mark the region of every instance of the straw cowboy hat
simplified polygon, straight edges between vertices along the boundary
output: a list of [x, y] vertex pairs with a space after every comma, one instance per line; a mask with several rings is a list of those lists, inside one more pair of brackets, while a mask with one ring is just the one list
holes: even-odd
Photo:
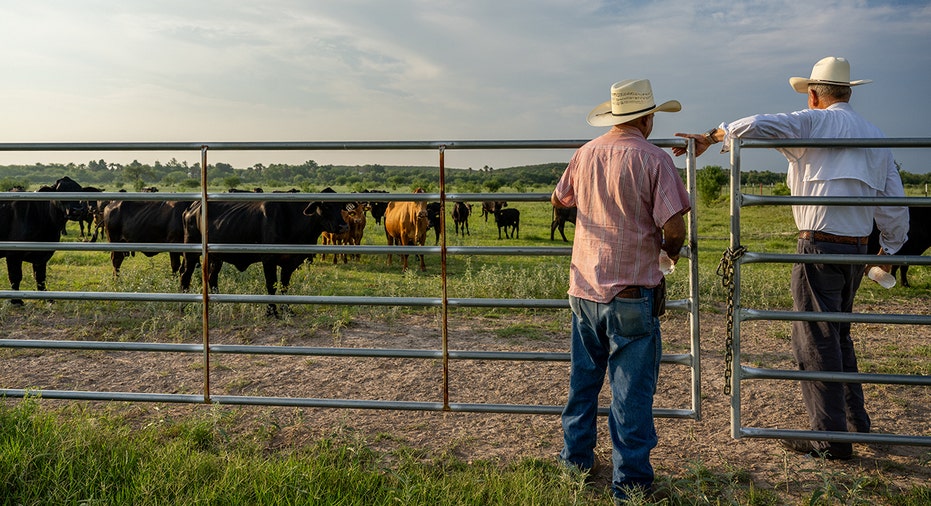
[[864, 80], [850, 81], [850, 64], [845, 58], [833, 57], [826, 57], [817, 62], [813, 67], [810, 78], [792, 77], [789, 80], [790, 85], [799, 93], [807, 94], [808, 84], [825, 84], [841, 86], [855, 86], [873, 82], [870, 80]]
[[630, 79], [613, 84], [611, 88], [611, 100], [603, 103], [594, 108], [587, 117], [587, 122], [593, 126], [611, 126], [627, 122], [654, 112], [676, 112], [682, 109], [679, 102], [675, 100], [668, 101], [656, 107], [649, 79]]

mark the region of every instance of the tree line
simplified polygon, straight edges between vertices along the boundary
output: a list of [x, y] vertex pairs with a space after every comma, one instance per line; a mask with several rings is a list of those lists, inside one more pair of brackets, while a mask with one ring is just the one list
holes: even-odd
[[[366, 189], [383, 189], [391, 191], [408, 191], [418, 187], [428, 191], [438, 191], [437, 167], [386, 166], [378, 164], [356, 165], [320, 165], [312, 159], [299, 164], [257, 164], [244, 168], [234, 168], [231, 164], [220, 162], [207, 166], [208, 184], [213, 188], [294, 188], [307, 192], [314, 192], [329, 186], [347, 188], [352, 192]], [[129, 164], [109, 163], [102, 159], [79, 164], [45, 163], [0, 166], [0, 192], [17, 186], [30, 190], [44, 184], [49, 184], [66, 175], [86, 186], [95, 186], [112, 192], [122, 189], [138, 191], [153, 186], [184, 191], [200, 188], [201, 166], [172, 158], [168, 163], [143, 164], [136, 160]], [[465, 193], [496, 192], [503, 188], [516, 192], [547, 191], [553, 188], [566, 167], [564, 161], [502, 168], [485, 166], [479, 169], [446, 168], [446, 183], [454, 192]], [[786, 173], [766, 170], [746, 170], [741, 173], [741, 185], [774, 186], [785, 183]], [[719, 166], [707, 166], [697, 172], [699, 184], [724, 185], [729, 179], [728, 172]], [[904, 185], [931, 185], [931, 173], [915, 174], [900, 170]]]

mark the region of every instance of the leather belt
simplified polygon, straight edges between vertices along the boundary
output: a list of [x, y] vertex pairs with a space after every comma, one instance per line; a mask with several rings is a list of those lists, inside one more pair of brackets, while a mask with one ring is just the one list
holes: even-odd
[[630, 286], [620, 291], [614, 298], [630, 299], [637, 298], [642, 298], [641, 290], [641, 286]]
[[841, 236], [818, 231], [805, 230], [800, 232], [799, 238], [803, 240], [807, 240], [834, 243], [852, 245], [867, 245], [868, 241], [868, 237]]

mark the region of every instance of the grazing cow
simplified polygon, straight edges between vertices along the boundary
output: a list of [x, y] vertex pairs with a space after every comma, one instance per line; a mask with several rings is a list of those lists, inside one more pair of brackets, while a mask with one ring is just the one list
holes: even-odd
[[[499, 236], [499, 241], [501, 238], [501, 231], [504, 230], [505, 236], [507, 238], [519, 238], [519, 227], [520, 215], [519, 210], [511, 208], [507, 209], [501, 209], [495, 212], [494, 213], [495, 222], [498, 228]], [[507, 233], [510, 227], [510, 235]]]
[[[81, 212], [82, 206], [79, 201], [57, 201], [15, 200], [0, 203], [0, 241], [21, 242], [59, 242], [62, 229], [68, 218]], [[46, 291], [47, 265], [55, 251], [26, 251], [20, 250], [6, 251], [0, 250], [0, 258], [6, 257], [9, 282], [12, 290], [19, 290], [23, 275], [22, 268], [23, 261], [32, 264], [37, 290]], [[37, 192], [81, 192], [83, 187], [68, 177], [62, 177], [52, 187], [42, 186]], [[12, 299], [11, 304], [22, 305], [23, 301], [19, 299]]]
[[452, 212], [452, 217], [455, 224], [455, 232], [458, 236], [461, 230], [463, 238], [468, 233], [470, 236], [468, 221], [472, 208], [472, 204], [468, 204], [463, 202], [456, 202]]
[[486, 201], [482, 203], [482, 207], [480, 217], [484, 217], [487, 224], [489, 214], [490, 215], [494, 215], [495, 212], [507, 206], [507, 202], [501, 201]]
[[[334, 232], [345, 231], [347, 227], [342, 217], [343, 204], [335, 202], [251, 201], [247, 202], [210, 202], [207, 215], [208, 242], [216, 244], [288, 244], [315, 245], [323, 231]], [[274, 295], [279, 286], [281, 294], [286, 294], [294, 271], [306, 260], [312, 256], [307, 253], [214, 253], [208, 255], [208, 288], [213, 292], [218, 292], [218, 278], [223, 262], [230, 263], [241, 272], [254, 263], [262, 262], [267, 294]], [[185, 243], [201, 243], [201, 202], [195, 202], [183, 215]], [[189, 291], [194, 267], [199, 260], [199, 253], [185, 253], [181, 271], [181, 291]], [[276, 304], [268, 304], [266, 315], [279, 316]], [[326, 188], [321, 193], [336, 193], [330, 188]], [[277, 275], [280, 267], [280, 283]]]
[[[404, 246], [416, 245], [423, 246], [429, 224], [426, 202], [390, 202], [385, 213], [385, 226], [387, 242], [389, 246], [395, 245]], [[402, 254], [403, 271], [408, 269], [408, 254]], [[423, 255], [418, 255], [420, 260], [420, 270], [425, 272], [426, 268]], [[387, 265], [391, 265], [392, 256], [389, 252]], [[422, 193], [421, 189], [414, 193]]]
[[[128, 201], [112, 201], [104, 207], [102, 221], [104, 230], [109, 242], [148, 243], [184, 243], [183, 213], [192, 205], [190, 201]], [[125, 258], [134, 255], [134, 252], [111, 251], [110, 255], [114, 276], [119, 277], [120, 268]], [[179, 273], [182, 257], [181, 252], [169, 252], [170, 267], [172, 274]], [[152, 257], [159, 252], [142, 252], [145, 256]]]
[[574, 225], [576, 223], [577, 211], [577, 207], [565, 208], [558, 208], [554, 206], [553, 209], [553, 217], [551, 225], [551, 241], [554, 240], [555, 231], [558, 229], [564, 242], [568, 242], [564, 230], [566, 222], [572, 223]]
[[437, 202], [430, 202], [432, 203], [427, 203], [426, 208], [428, 223], [428, 229], [433, 229], [435, 234], [435, 246], [439, 243], [440, 234], [441, 232], [440, 228], [441, 224], [441, 203]]
[[[909, 225], [908, 238], [896, 255], [920, 256], [931, 247], [931, 207], [919, 207], [909, 207]], [[879, 229], [874, 225], [873, 231], [869, 239], [868, 253], [875, 254], [879, 251]], [[911, 286], [907, 277], [908, 265], [893, 265], [891, 273], [894, 276], [901, 266], [901, 285], [906, 288]]]

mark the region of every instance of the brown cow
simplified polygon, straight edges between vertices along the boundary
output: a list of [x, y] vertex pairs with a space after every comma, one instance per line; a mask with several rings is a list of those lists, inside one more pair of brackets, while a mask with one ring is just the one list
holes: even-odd
[[[333, 233], [325, 231], [321, 234], [321, 244], [326, 245], [360, 245], [366, 224], [366, 213], [368, 206], [362, 203], [348, 203], [342, 211], [342, 216], [349, 228], [343, 232]], [[337, 264], [340, 256], [345, 264], [349, 255], [345, 253], [334, 253], [333, 258], [333, 263]], [[356, 253], [353, 258], [357, 260], [360, 256]]]
[[[421, 201], [419, 202], [389, 202], [384, 218], [387, 242], [389, 246], [394, 245], [406, 246], [415, 245], [424, 246], [426, 234], [429, 224], [426, 207], [427, 202]], [[403, 270], [408, 270], [408, 254], [402, 254]], [[420, 260], [420, 270], [425, 271], [424, 255], [418, 255]], [[391, 265], [392, 256], [389, 252], [387, 265]], [[421, 193], [424, 191], [419, 189], [416, 193]]]

